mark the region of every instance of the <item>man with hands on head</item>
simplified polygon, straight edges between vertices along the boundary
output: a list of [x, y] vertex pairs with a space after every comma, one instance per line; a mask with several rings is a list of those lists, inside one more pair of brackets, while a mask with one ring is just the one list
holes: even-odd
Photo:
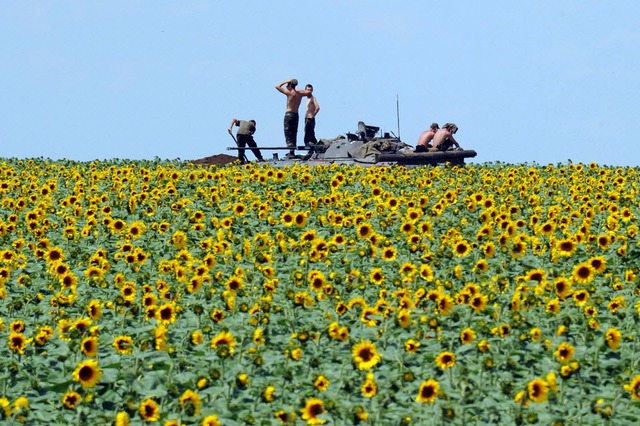
[[288, 158], [294, 158], [297, 144], [297, 135], [299, 120], [299, 113], [298, 113], [302, 98], [312, 93], [310, 90], [297, 90], [298, 80], [296, 79], [289, 79], [275, 86], [278, 91], [284, 94], [287, 98], [286, 110], [284, 118], [284, 133], [287, 146], [289, 150]]

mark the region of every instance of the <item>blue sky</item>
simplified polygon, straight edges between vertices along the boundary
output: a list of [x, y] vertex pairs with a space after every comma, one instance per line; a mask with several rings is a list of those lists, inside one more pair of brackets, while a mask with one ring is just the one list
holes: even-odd
[[[456, 123], [460, 128], [456, 136], [461, 145], [478, 153], [473, 162], [548, 164], [576, 162], [618, 166], [639, 165], [640, 105], [640, 2], [591, 0], [427, 1], [194, 1], [131, 0], [89, 1], [6, 0], [0, 4], [0, 157], [67, 159], [85, 161], [111, 159], [196, 159], [220, 153], [235, 154], [225, 149], [234, 143], [226, 131], [232, 118], [257, 120], [256, 141], [263, 146], [284, 146], [282, 123], [286, 99], [273, 86], [291, 77], [313, 85], [321, 107], [316, 126], [317, 137], [330, 138], [356, 129], [358, 120], [398, 134], [397, 104], [401, 139], [412, 146], [432, 121]], [[298, 142], [302, 145], [302, 124]]]

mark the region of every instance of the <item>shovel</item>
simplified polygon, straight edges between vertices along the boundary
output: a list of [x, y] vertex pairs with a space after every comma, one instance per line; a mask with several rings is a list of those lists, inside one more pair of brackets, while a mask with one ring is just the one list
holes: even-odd
[[[241, 156], [240, 157], [243, 163], [247, 163], [249, 162], [246, 156], [245, 150], [241, 150], [240, 154]], [[236, 138], [233, 134], [232, 131], [228, 130], [228, 132], [233, 139], [237, 147], [240, 148], [240, 147]]]

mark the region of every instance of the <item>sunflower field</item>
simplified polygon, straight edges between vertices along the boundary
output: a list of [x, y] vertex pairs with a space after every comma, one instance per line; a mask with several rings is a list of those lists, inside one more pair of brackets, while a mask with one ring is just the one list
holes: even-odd
[[577, 164], [540, 165], [472, 164], [465, 167], [415, 167], [295, 166], [279, 169], [263, 164], [209, 167], [167, 160], [145, 161], [116, 160], [88, 162], [0, 159], [0, 417], [2, 424], [85, 425], [208, 425], [462, 425], [477, 424], [632, 425], [640, 416], [640, 317], [639, 169]]

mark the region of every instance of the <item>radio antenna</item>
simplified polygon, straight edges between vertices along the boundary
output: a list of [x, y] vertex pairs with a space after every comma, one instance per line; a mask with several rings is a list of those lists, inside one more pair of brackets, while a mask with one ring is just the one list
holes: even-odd
[[400, 124], [399, 107], [399, 98], [397, 94], [396, 110], [397, 108], [397, 123], [398, 135], [398, 139], [400, 139]]

